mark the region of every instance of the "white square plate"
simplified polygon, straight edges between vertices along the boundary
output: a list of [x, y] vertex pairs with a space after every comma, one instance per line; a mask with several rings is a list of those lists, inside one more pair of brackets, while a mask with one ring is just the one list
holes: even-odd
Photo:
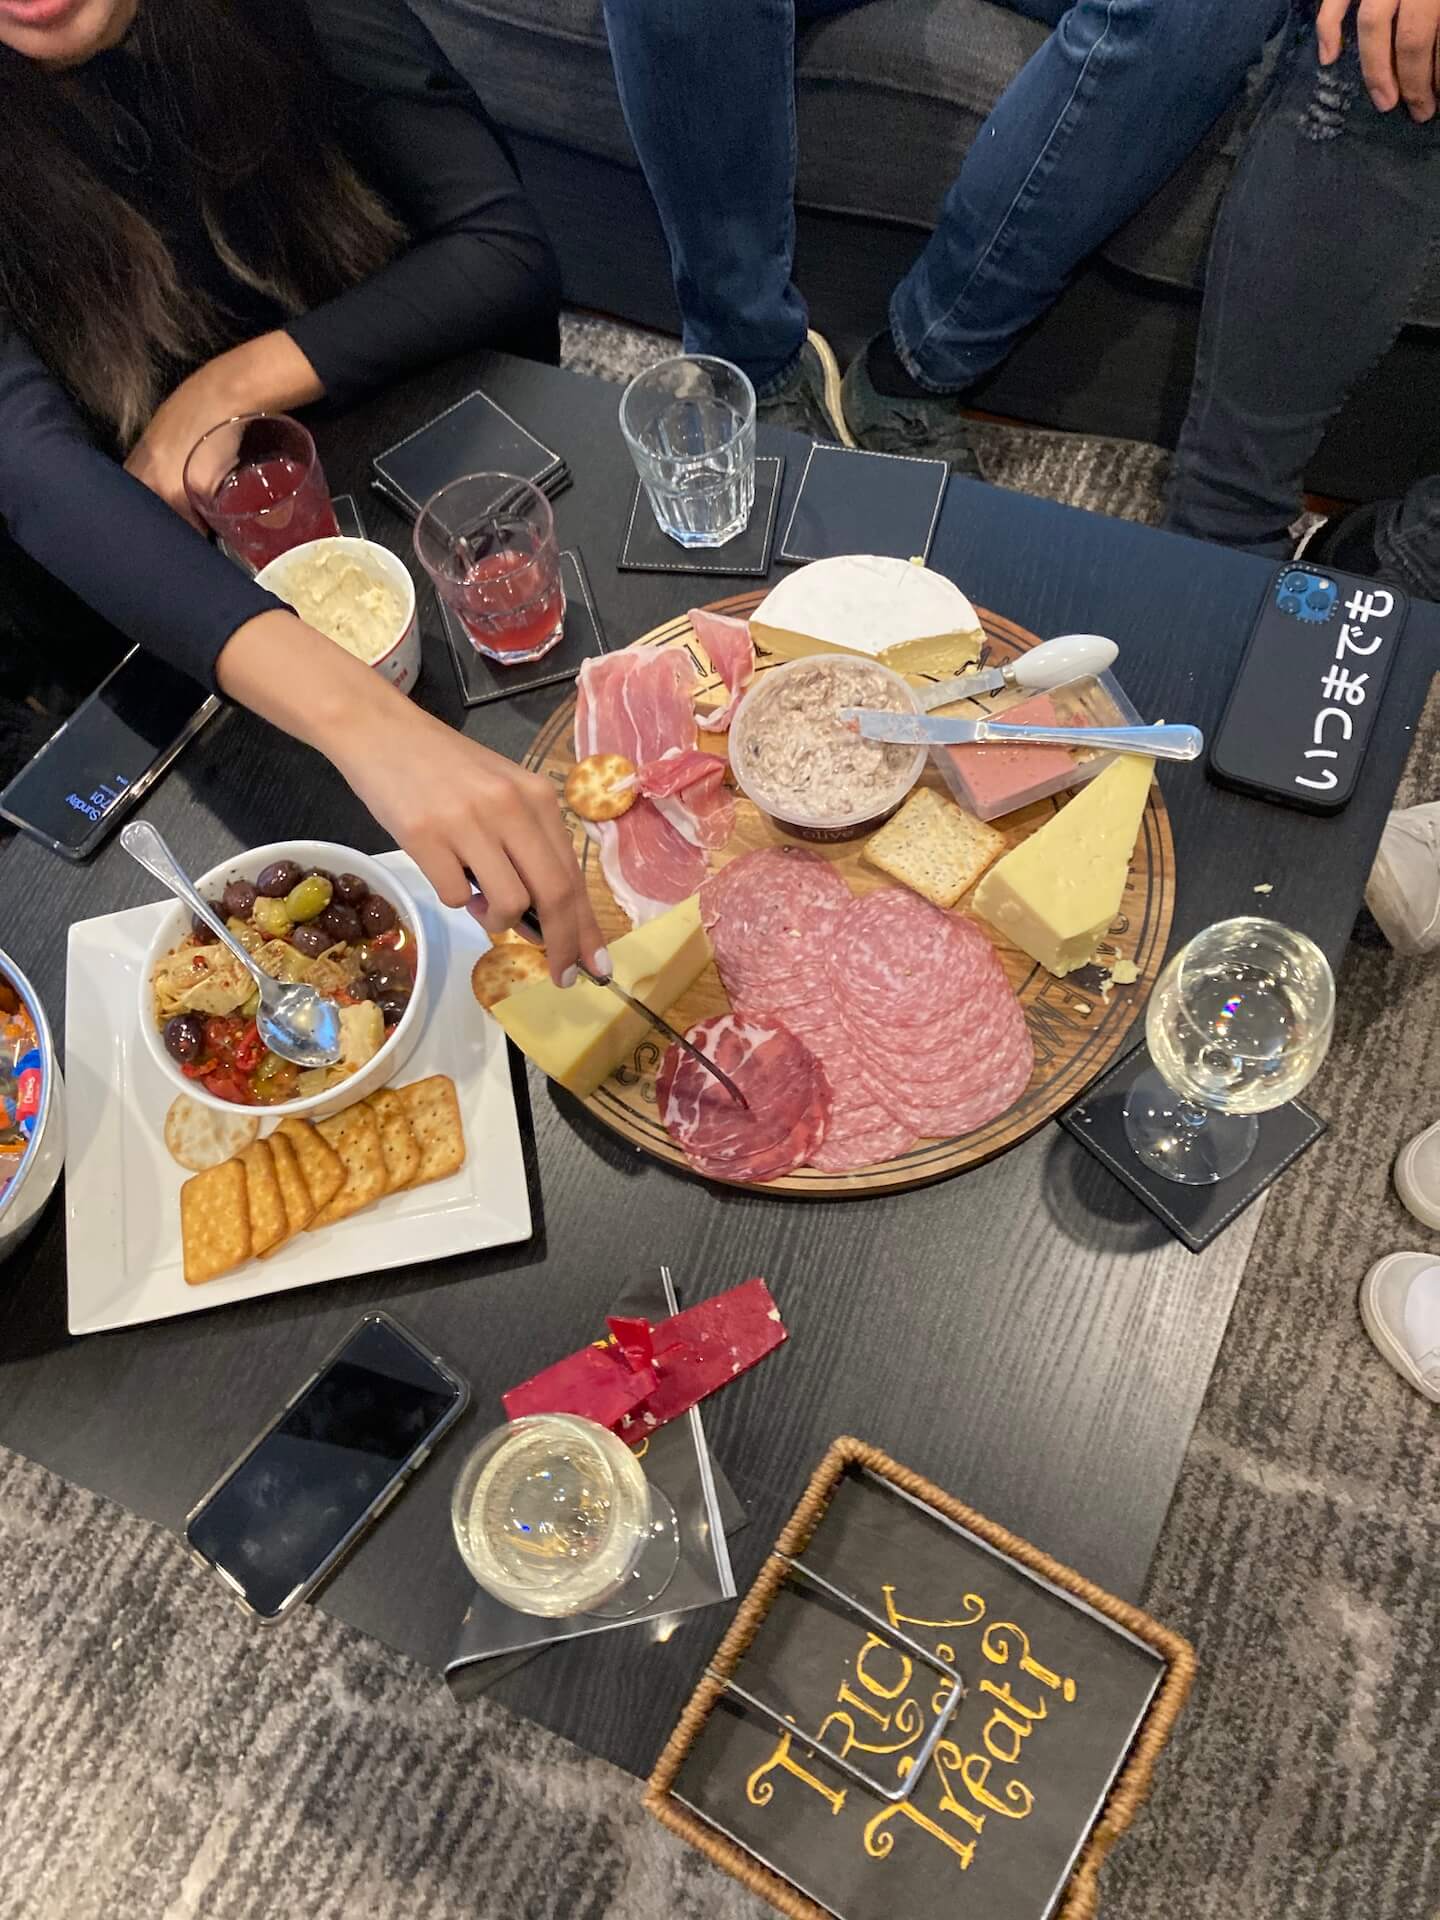
[[198, 1288], [185, 1284], [179, 1228], [179, 1191], [188, 1175], [166, 1151], [162, 1125], [175, 1091], [147, 1053], [136, 1027], [142, 969], [164, 902], [74, 924], [69, 931], [65, 1065], [67, 1096], [66, 1197], [69, 1328], [78, 1334], [153, 1321], [325, 1281], [527, 1240], [533, 1228], [504, 1033], [481, 1015], [468, 986], [472, 965], [490, 942], [471, 917], [444, 909], [408, 855], [393, 851], [379, 857], [418, 901], [431, 957], [424, 1028], [400, 1075], [402, 1084], [444, 1072], [456, 1081], [467, 1146], [466, 1164], [451, 1177], [386, 1198], [344, 1222], [296, 1237], [275, 1254]]

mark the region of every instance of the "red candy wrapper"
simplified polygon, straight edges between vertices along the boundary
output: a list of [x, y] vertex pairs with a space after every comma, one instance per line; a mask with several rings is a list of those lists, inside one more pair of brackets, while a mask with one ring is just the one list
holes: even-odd
[[504, 1395], [503, 1403], [509, 1419], [548, 1411], [584, 1416], [632, 1440], [675, 1418], [751, 1367], [789, 1337], [765, 1280], [754, 1277], [739, 1286], [653, 1325], [642, 1320], [611, 1319], [612, 1343], [588, 1347], [546, 1369]]

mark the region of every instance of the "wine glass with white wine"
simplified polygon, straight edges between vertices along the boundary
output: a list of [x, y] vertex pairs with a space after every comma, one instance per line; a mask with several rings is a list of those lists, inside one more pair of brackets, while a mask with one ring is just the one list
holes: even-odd
[[462, 1556], [477, 1584], [520, 1612], [556, 1618], [583, 1613], [606, 1619], [625, 1619], [651, 1605], [671, 1582], [679, 1559], [678, 1521], [669, 1500], [650, 1483], [632, 1449], [604, 1427], [574, 1415], [542, 1414], [520, 1418], [486, 1436], [465, 1462], [452, 1495], [452, 1526]]
[[1304, 1090], [1325, 1058], [1334, 1025], [1334, 979], [1326, 957], [1309, 938], [1269, 919], [1244, 915], [1211, 925], [1174, 955], [1157, 982], [1147, 1007], [1146, 1038], [1153, 1066], [1135, 1080], [1126, 1099], [1124, 1122], [1130, 1145], [1145, 1166], [1183, 1184], [1212, 1184], [1238, 1171], [1250, 1159], [1258, 1134], [1257, 1114], [1283, 1105]]

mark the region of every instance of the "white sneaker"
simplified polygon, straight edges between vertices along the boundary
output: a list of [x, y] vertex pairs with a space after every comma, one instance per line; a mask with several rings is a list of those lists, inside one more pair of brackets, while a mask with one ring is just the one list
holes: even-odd
[[1403, 955], [1418, 955], [1440, 947], [1440, 802], [1431, 802], [1390, 813], [1365, 891], [1366, 904], [1392, 948]]
[[1431, 1401], [1440, 1404], [1440, 1261], [1429, 1255], [1404, 1250], [1381, 1259], [1367, 1274], [1360, 1288], [1359, 1305], [1363, 1323], [1377, 1349], [1409, 1384]]
[[1437, 1121], [1409, 1141], [1398, 1153], [1393, 1170], [1393, 1180], [1398, 1195], [1410, 1213], [1424, 1225], [1434, 1231], [1440, 1231], [1440, 1121]]

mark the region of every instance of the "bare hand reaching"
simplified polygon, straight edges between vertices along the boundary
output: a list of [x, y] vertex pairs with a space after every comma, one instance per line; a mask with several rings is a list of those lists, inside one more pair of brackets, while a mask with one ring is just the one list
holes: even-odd
[[[1361, 66], [1369, 95], [1380, 112], [1389, 112], [1403, 100], [1413, 120], [1423, 123], [1435, 117], [1437, 106], [1437, 70], [1440, 66], [1440, 0], [1360, 0], [1356, 12], [1356, 30]], [[1355, 0], [1323, 0], [1316, 21], [1321, 65], [1331, 66], [1341, 53], [1343, 25]]]

